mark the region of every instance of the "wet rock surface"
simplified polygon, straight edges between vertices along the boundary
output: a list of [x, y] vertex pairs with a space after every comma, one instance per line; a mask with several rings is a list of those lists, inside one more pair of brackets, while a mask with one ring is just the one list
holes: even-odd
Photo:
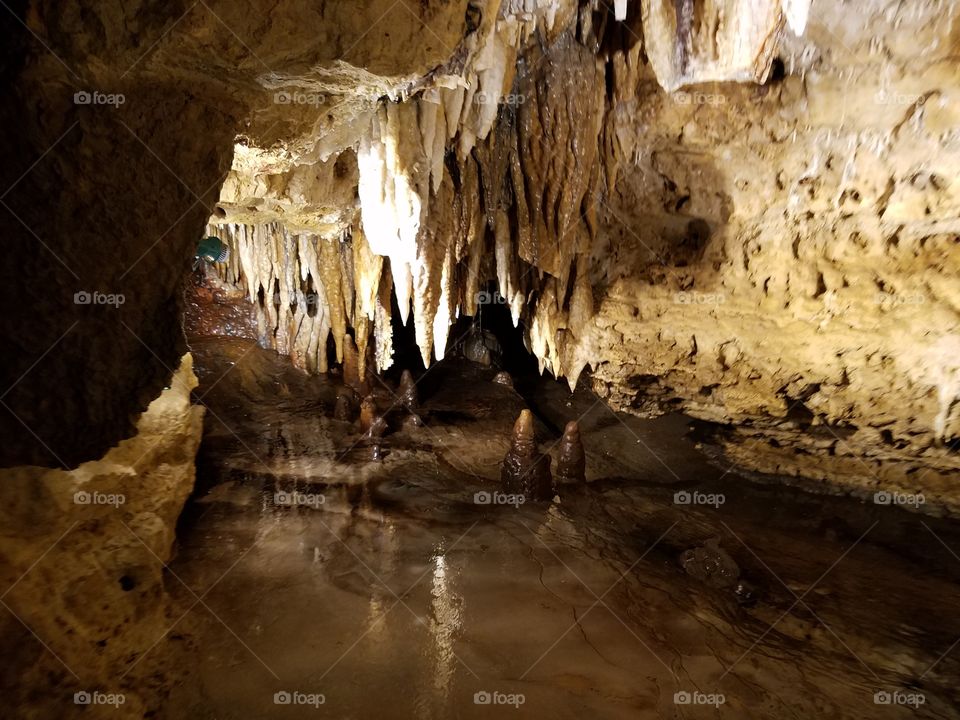
[[576, 421], [570, 421], [565, 428], [560, 443], [559, 453], [556, 476], [557, 482], [561, 484], [583, 482], [585, 481], [585, 455], [578, 425]]
[[553, 496], [553, 482], [550, 467], [550, 457], [540, 453], [535, 433], [533, 414], [528, 410], [523, 410], [515, 422], [511, 436], [511, 446], [502, 463], [501, 470], [501, 485], [504, 492], [513, 495], [518, 495], [529, 501], [550, 500]]
[[[719, 539], [714, 538], [709, 540], [702, 546], [685, 551], [680, 558], [680, 562], [685, 572], [690, 576], [712, 587], [722, 589], [737, 587], [740, 574], [740, 570], [733, 558], [721, 547]], [[748, 589], [744, 585], [740, 593], [746, 593]]]

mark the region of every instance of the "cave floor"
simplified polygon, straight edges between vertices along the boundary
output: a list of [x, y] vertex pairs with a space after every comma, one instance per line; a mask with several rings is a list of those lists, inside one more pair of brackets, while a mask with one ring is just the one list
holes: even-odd
[[[499, 712], [518, 718], [840, 718], [959, 717], [960, 565], [960, 526], [950, 521], [858, 501], [749, 482], [708, 464], [687, 437], [688, 419], [676, 415], [651, 421], [615, 414], [588, 392], [544, 380], [518, 393], [490, 381], [495, 371], [461, 361], [439, 363], [419, 383], [425, 426], [397, 428], [385, 438], [382, 462], [374, 462], [356, 427], [331, 418], [337, 383], [303, 376], [286, 360], [243, 339], [209, 337], [191, 342], [201, 383], [195, 395], [208, 409], [195, 494], [178, 527], [179, 547], [165, 583], [173, 596], [175, 626], [158, 648], [181, 673], [162, 708], [165, 718], [481, 718]], [[514, 419], [528, 405], [537, 416], [542, 449], [554, 447], [565, 421], [579, 418], [587, 454], [588, 484], [560, 487], [558, 501], [515, 506], [477, 504], [474, 493], [494, 490]], [[740, 581], [683, 569], [681, 554], [714, 539], [739, 566]], [[715, 496], [718, 506], [675, 504], [680, 490]], [[295, 493], [299, 506], [279, 505], [277, 493]], [[389, 383], [378, 390], [382, 404], [394, 402]]]

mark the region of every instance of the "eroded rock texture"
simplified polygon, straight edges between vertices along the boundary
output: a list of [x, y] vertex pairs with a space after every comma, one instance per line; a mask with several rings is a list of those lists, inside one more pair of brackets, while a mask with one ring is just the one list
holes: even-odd
[[769, 473], [805, 477], [870, 491], [877, 486], [927, 493], [927, 499], [956, 506], [957, 441], [960, 437], [958, 314], [960, 302], [957, 186], [949, 169], [958, 163], [958, 119], [955, 21], [937, 17], [936, 3], [918, 4], [902, 13], [891, 3], [873, 2], [851, 7], [821, 2], [813, 8], [803, 38], [786, 35], [780, 54], [783, 77], [761, 86], [723, 84], [669, 97], [641, 75], [611, 118], [611, 154], [620, 160], [609, 176], [605, 231], [596, 249], [604, 259], [593, 266], [604, 298], [594, 324], [595, 384], [619, 406], [653, 414], [673, 405], [703, 419], [733, 425], [719, 436], [731, 461]]
[[[191, 404], [190, 393], [197, 383], [188, 353], [166, 388], [139, 418], [136, 435], [111, 448], [102, 458], [87, 462], [70, 471], [29, 467], [5, 471], [0, 490], [0, 580], [5, 588], [0, 632], [10, 646], [16, 648], [4, 679], [4, 696], [11, 707], [30, 708], [33, 717], [71, 716], [73, 692], [108, 688], [125, 695], [122, 715], [139, 717], [156, 711], [157, 697], [144, 698], [143, 689], [151, 686], [161, 658], [149, 652], [177, 620], [166, 601], [164, 567], [172, 556], [175, 523], [195, 482], [195, 455], [201, 439], [203, 408]], [[174, 668], [162, 668], [162, 672], [181, 672]], [[49, 653], [42, 642], [55, 648]]]

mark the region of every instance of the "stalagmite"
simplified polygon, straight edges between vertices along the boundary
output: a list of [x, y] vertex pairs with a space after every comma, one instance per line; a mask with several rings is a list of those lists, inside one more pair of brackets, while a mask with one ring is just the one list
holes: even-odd
[[529, 410], [523, 409], [515, 424], [511, 439], [511, 446], [501, 466], [501, 482], [504, 492], [514, 494], [522, 495], [528, 500], [551, 500], [554, 494], [550, 466], [550, 457], [539, 453], [535, 436], [533, 415]]
[[494, 377], [492, 381], [497, 384], [513, 389], [514, 386], [512, 378], [508, 372], [504, 371], [499, 371]]
[[363, 398], [360, 408], [360, 428], [362, 433], [368, 434], [373, 426], [376, 418], [377, 406], [374, 398], [369, 395]]
[[357, 391], [362, 392], [362, 387], [359, 370], [359, 354], [352, 341], [348, 341], [345, 345], [343, 357], [343, 383]]
[[401, 374], [399, 390], [399, 397], [404, 407], [410, 412], [414, 412], [418, 409], [419, 403], [417, 388], [410, 371], [405, 369]]
[[334, 419], [346, 422], [353, 422], [355, 417], [354, 410], [354, 402], [351, 396], [346, 392], [341, 392], [337, 397], [334, 410]]
[[556, 476], [558, 484], [585, 482], [585, 455], [578, 425], [576, 421], [567, 422], [561, 441]]

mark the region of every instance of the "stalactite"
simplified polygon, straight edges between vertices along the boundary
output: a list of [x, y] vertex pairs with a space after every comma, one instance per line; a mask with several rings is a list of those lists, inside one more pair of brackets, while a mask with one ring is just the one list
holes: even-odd
[[393, 360], [392, 327], [391, 318], [392, 273], [383, 273], [381, 277], [378, 295], [374, 315], [375, 355], [378, 372], [391, 367]]
[[[687, 84], [717, 81], [761, 82], [767, 77], [777, 46], [776, 40], [782, 29], [785, 17], [781, 0], [720, 0], [710, 3], [695, 3], [691, 0], [641, 0], [641, 5], [646, 53], [660, 85], [670, 93]], [[803, 32], [809, 2], [786, 0], [787, 16], [795, 33]]]
[[336, 362], [342, 362], [344, 341], [346, 334], [346, 310], [341, 279], [342, 275], [340, 244], [337, 238], [315, 238], [319, 253], [319, 265], [320, 281], [323, 285], [326, 296], [328, 312], [336, 350]]

